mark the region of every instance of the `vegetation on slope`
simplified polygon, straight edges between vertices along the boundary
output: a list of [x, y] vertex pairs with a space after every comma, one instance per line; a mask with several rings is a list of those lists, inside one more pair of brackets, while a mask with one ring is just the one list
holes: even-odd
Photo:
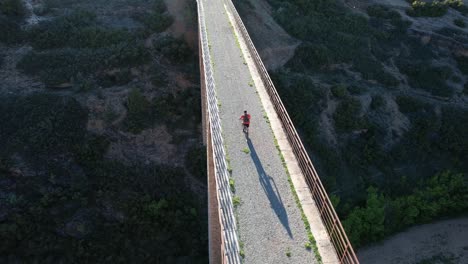
[[[2, 97], [1, 111], [5, 113], [0, 120], [0, 134], [4, 144], [0, 154], [0, 167], [2, 218], [0, 225], [0, 237], [3, 241], [0, 250], [0, 259], [35, 260], [82, 262], [171, 262], [189, 258], [196, 263], [203, 263], [207, 236], [202, 217], [203, 209], [184, 182], [184, 170], [177, 167], [173, 168], [154, 164], [147, 166], [137, 164], [129, 166], [102, 158], [110, 142], [103, 137], [98, 137], [86, 132], [87, 113], [74, 98], [51, 95], [36, 94], [25, 97]], [[34, 175], [18, 175], [19, 171], [10, 171], [10, 165], [21, 157]]]
[[[366, 8], [367, 16], [352, 12], [336, 1], [306, 1], [292, 0], [286, 1], [268, 0], [273, 8], [273, 16], [288, 33], [302, 41], [293, 58], [281, 69], [271, 74], [275, 84], [312, 157], [329, 192], [342, 202], [335, 204], [353, 243], [358, 247], [377, 240], [412, 225], [429, 221], [438, 217], [465, 212], [468, 208], [462, 202], [468, 189], [466, 182], [468, 167], [468, 140], [464, 135], [468, 133], [466, 126], [468, 111], [464, 106], [452, 104], [464, 96], [459, 91], [467, 74], [464, 66], [466, 58], [430, 45], [424, 45], [418, 37], [407, 32], [411, 24], [398, 12], [381, 5], [371, 5]], [[444, 8], [454, 7], [458, 10], [464, 9], [454, 1], [444, 1]], [[413, 7], [419, 15], [426, 15], [426, 11]], [[444, 35], [463, 38], [464, 34], [458, 31], [457, 35]]]
[[[0, 262], [93, 263], [207, 263], [206, 201], [203, 189], [196, 191], [197, 184], [204, 186], [205, 169], [204, 148], [200, 146], [197, 127], [200, 122], [199, 92], [194, 86], [182, 90], [168, 76], [169, 69], [181, 75], [197, 76], [197, 60], [185, 42], [162, 32], [170, 26], [172, 19], [167, 13], [163, 1], [143, 0], [138, 3], [152, 6], [136, 17], [143, 18], [136, 28], [109, 26], [92, 7], [100, 5], [91, 1], [47, 1], [49, 18], [24, 28], [23, 13], [16, 12], [24, 7], [19, 0], [6, 0], [0, 6], [0, 41], [8, 46], [8, 51], [0, 50], [0, 57], [21, 54], [17, 67], [25, 75], [36, 78], [51, 88], [23, 91], [19, 94], [4, 93], [5, 84], [0, 85], [0, 145]], [[175, 163], [156, 162], [149, 159], [126, 162], [109, 156], [113, 147], [132, 138], [144, 138], [140, 133], [156, 127], [167, 129], [173, 145], [185, 149]], [[25, 55], [17, 51], [17, 43], [33, 47]], [[96, 111], [102, 102], [116, 102], [105, 111]], [[92, 123], [104, 119], [102, 131], [93, 129]], [[121, 147], [124, 153], [142, 144], [136, 140], [130, 147]], [[130, 7], [136, 2], [132, 1], [118, 1]], [[116, 114], [111, 108], [121, 109]], [[147, 45], [154, 39], [155, 45]]]

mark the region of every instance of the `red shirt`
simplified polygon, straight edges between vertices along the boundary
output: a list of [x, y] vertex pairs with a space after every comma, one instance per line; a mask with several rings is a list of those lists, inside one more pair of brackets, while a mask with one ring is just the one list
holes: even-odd
[[248, 121], [244, 121], [244, 116], [246, 115], [243, 115], [239, 118], [243, 120], [243, 124], [250, 124], [251, 115], [249, 114], [247, 114]]

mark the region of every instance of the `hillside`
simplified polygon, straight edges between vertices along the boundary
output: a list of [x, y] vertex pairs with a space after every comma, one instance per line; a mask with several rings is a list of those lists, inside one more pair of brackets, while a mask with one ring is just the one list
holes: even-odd
[[[411, 5], [408, 1], [301, 1], [297, 0], [279, 1], [275, 0], [261, 1], [240, 0], [235, 2], [262, 57], [269, 62], [268, 50], [290, 47], [286, 42], [277, 47], [277, 43], [268, 41], [275, 38], [286, 39], [284, 31], [297, 46], [292, 50], [293, 56], [281, 65], [279, 60], [269, 66], [273, 80], [289, 112], [336, 207], [351, 240], [356, 248], [376, 241], [412, 225], [428, 222], [441, 217], [467, 213], [468, 175], [468, 71], [468, 8], [460, 1], [447, 1], [437, 4], [417, 2]], [[271, 16], [277, 25], [273, 26], [265, 16]]]
[[[196, 41], [193, 36], [196, 31], [196, 3], [182, 1], [168, 7], [160, 0], [41, 0], [34, 1], [0, 0], [0, 9], [0, 140], [0, 263], [7, 263], [207, 263], [206, 180], [204, 149], [201, 144], [200, 123], [201, 119], [198, 64]], [[183, 17], [178, 13], [180, 9], [185, 10]]]

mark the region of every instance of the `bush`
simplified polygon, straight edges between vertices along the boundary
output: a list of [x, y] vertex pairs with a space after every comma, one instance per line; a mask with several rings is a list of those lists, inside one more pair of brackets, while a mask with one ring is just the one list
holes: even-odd
[[167, 12], [166, 6], [163, 0], [156, 0], [154, 5], [151, 11], [142, 15], [144, 16], [134, 17], [138, 20], [141, 21], [150, 32], [154, 32], [159, 33], [164, 31], [173, 23], [173, 19]]
[[411, 194], [395, 198], [385, 196], [374, 188], [369, 188], [365, 207], [355, 207], [342, 223], [352, 244], [357, 248], [361, 247], [362, 245], [380, 240], [386, 235], [394, 233], [415, 224], [426, 223], [438, 217], [446, 217], [446, 216], [464, 212], [468, 207], [466, 202], [468, 190], [468, 186], [462, 174], [453, 173], [446, 171], [435, 175], [413, 190]]
[[344, 97], [348, 96], [348, 92], [346, 86], [341, 84], [337, 84], [339, 85], [333, 85], [331, 88], [332, 95], [337, 98], [346, 98]]
[[435, 67], [423, 62], [417, 63], [401, 60], [396, 63], [401, 72], [407, 75], [408, 79], [409, 85], [413, 87], [422, 89], [427, 91], [436, 96], [449, 97], [453, 94], [453, 89], [447, 85], [446, 80], [450, 79], [453, 73], [450, 67], [446, 66], [439, 66]]
[[457, 212], [461, 212], [468, 207], [463, 201], [466, 197], [467, 186], [461, 174], [452, 173], [447, 171], [436, 175], [427, 180], [425, 185], [415, 189], [411, 195], [400, 197], [391, 201], [389, 213], [388, 217], [391, 218], [389, 229], [390, 232], [398, 231], [406, 227], [419, 223], [425, 223], [430, 221], [437, 217], [451, 215]]
[[127, 117], [124, 122], [126, 128], [133, 133], [139, 133], [144, 129], [152, 125], [154, 121], [155, 117], [151, 108], [150, 102], [141, 93], [138, 89], [134, 88], [129, 93], [126, 106], [128, 110]]
[[462, 82], [462, 78], [461, 77], [457, 75], [453, 75], [451, 79], [452, 82], [456, 83], [460, 83]]
[[355, 129], [363, 128], [364, 122], [359, 116], [361, 111], [361, 104], [359, 100], [354, 98], [349, 98], [339, 103], [333, 117], [335, 124], [336, 129], [340, 132], [349, 132]]
[[155, 98], [152, 103], [160, 122], [164, 122], [169, 128], [174, 129], [180, 128], [185, 130], [192, 129], [196, 129], [201, 119], [200, 96], [200, 91], [199, 87], [191, 87], [181, 91], [180, 91]]
[[105, 88], [113, 86], [119, 86], [124, 85], [132, 81], [133, 76], [129, 68], [124, 68], [117, 71], [110, 71], [104, 72], [98, 76], [98, 78], [97, 83], [101, 86]]
[[158, 87], [162, 87], [167, 85], [168, 84], [168, 80], [167, 75], [159, 64], [157, 64], [153, 63], [149, 71], [151, 83], [155, 86]]
[[128, 42], [137, 37], [136, 35], [132, 36], [127, 30], [107, 29], [102, 28], [97, 25], [96, 15], [92, 13], [84, 11], [77, 11], [68, 15], [60, 17], [50, 21], [45, 21], [32, 28], [28, 33], [28, 38], [33, 47], [39, 49], [50, 49], [66, 47], [79, 48], [99, 48], [114, 45], [123, 42]]
[[0, 3], [0, 13], [1, 13], [7, 16], [16, 17], [23, 17], [25, 16], [27, 11], [26, 8], [21, 0], [2, 0]]
[[438, 1], [434, 1], [431, 3], [427, 3], [423, 1], [417, 0], [412, 2], [412, 8], [407, 10], [407, 14], [411, 16], [419, 17], [421, 16], [434, 17], [438, 17], [442, 16], [446, 14], [448, 9], [448, 5]]
[[464, 5], [461, 5], [453, 7], [455, 9], [459, 11], [462, 15], [467, 16], [468, 14], [468, 8], [467, 6], [463, 4]]
[[199, 147], [193, 147], [187, 152], [185, 160], [186, 167], [188, 168], [191, 174], [197, 177], [200, 181], [205, 182], [206, 182], [207, 178], [206, 153], [206, 148], [201, 146]]
[[153, 43], [155, 50], [159, 52], [166, 57], [172, 61], [179, 63], [183, 63], [188, 61], [191, 57], [193, 53], [188, 46], [185, 41], [168, 36], [160, 38]]
[[463, 4], [463, 0], [434, 0], [430, 3], [422, 0], [410, 0], [412, 8], [406, 11], [411, 16], [423, 16], [436, 17], [445, 15], [449, 7], [451, 7], [459, 10], [463, 10], [464, 5]]
[[0, 14], [0, 27], [2, 31], [0, 35], [0, 42], [7, 44], [15, 44], [19, 42], [23, 39], [23, 35], [24, 35], [18, 22], [12, 19]]
[[[20, 260], [27, 259], [37, 263], [46, 258], [60, 262], [85, 263], [106, 263], [111, 258], [120, 263], [143, 262], [158, 263], [161, 259], [172, 263], [179, 258], [194, 264], [208, 263], [206, 219], [203, 209], [207, 207], [200, 194], [196, 194], [188, 188], [184, 181], [187, 177], [182, 168], [154, 165], [155, 164], [126, 166], [120, 163], [99, 159], [97, 168], [82, 167], [83, 171], [75, 166], [70, 168], [63, 164], [51, 172], [56, 175], [39, 175], [22, 179], [15, 192], [21, 195], [23, 202], [13, 208], [16, 212], [5, 217], [0, 224], [0, 230], [3, 239], [0, 245], [0, 260], [13, 257]], [[78, 237], [67, 232], [66, 223], [76, 224], [77, 231], [82, 235]], [[77, 170], [83, 175], [76, 184], [71, 184], [70, 179]], [[138, 243], [132, 243], [132, 237], [138, 237]], [[29, 252], [28, 256], [24, 257], [24, 252]], [[58, 228], [64, 232], [56, 232]], [[49, 214], [52, 209], [55, 214]]]
[[361, 95], [367, 92], [369, 90], [365, 87], [360, 86], [352, 85], [347, 88], [347, 89], [350, 94], [355, 95]]
[[467, 57], [459, 56], [460, 57], [456, 57], [456, 59], [458, 66], [459, 69], [463, 74], [468, 75], [468, 59]]
[[396, 86], [400, 83], [397, 79], [390, 74], [384, 71], [382, 64], [374, 59], [367, 57], [363, 57], [353, 60], [353, 67], [362, 74], [362, 77], [367, 80], [375, 80], [387, 86]]
[[55, 95], [39, 94], [34, 94], [26, 97], [6, 97], [1, 100], [0, 110], [4, 113], [0, 119], [0, 137], [2, 140], [2, 150], [0, 150], [0, 154], [11, 153], [15, 151], [26, 152], [33, 157], [44, 156], [70, 151], [73, 146], [80, 143], [84, 135], [87, 119], [87, 113], [75, 99]]
[[367, 190], [368, 195], [365, 207], [357, 207], [348, 215], [343, 223], [343, 225], [350, 240], [354, 247], [358, 248], [363, 244], [377, 241], [383, 238], [385, 234], [385, 227], [384, 223], [385, 219], [385, 199], [383, 195], [378, 193], [377, 189], [370, 187]]
[[369, 7], [368, 5], [367, 11], [368, 15], [372, 17], [376, 17], [386, 19], [393, 19], [391, 20], [401, 19], [401, 16], [397, 11], [391, 10], [387, 7], [382, 5], [370, 5]]
[[324, 45], [301, 44], [298, 48], [297, 46], [293, 59], [288, 62], [288, 66], [290, 66], [298, 70], [303, 70], [301, 71], [310, 70], [318, 70], [326, 68], [333, 62], [333, 57], [332, 59], [331, 51]]
[[373, 97], [372, 95], [372, 100], [370, 106], [372, 110], [376, 110], [381, 108], [384, 107], [385, 107], [386, 103], [385, 99], [380, 95], [374, 95]]
[[398, 105], [399, 111], [405, 114], [410, 113], [414, 113], [422, 110], [429, 111], [431, 110], [431, 106], [427, 103], [425, 103], [413, 97], [405, 96], [397, 96], [396, 98], [396, 102]]
[[463, 19], [454, 19], [454, 21], [453, 21], [455, 25], [459, 27], [464, 28], [466, 27], [466, 25]]
[[150, 58], [147, 50], [140, 42], [131, 42], [129, 43], [123, 43], [106, 48], [98, 49], [62, 49], [40, 52], [36, 52], [32, 51], [22, 58], [17, 67], [27, 74], [37, 75], [48, 85], [52, 86], [63, 83], [71, 82], [79, 76], [85, 76], [83, 77], [98, 75], [100, 71], [111, 68], [136, 66], [147, 62]]

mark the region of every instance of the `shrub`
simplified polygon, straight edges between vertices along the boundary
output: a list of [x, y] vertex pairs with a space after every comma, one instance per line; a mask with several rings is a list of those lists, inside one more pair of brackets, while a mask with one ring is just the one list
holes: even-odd
[[412, 16], [423, 16], [436, 17], [445, 15], [449, 7], [457, 9], [462, 10], [464, 6], [463, 4], [463, 0], [442, 0], [444, 1], [434, 0], [430, 3], [422, 0], [411, 0], [412, 9], [406, 10], [408, 14]]
[[136, 17], [137, 20], [141, 21], [150, 32], [154, 32], [159, 33], [164, 31], [173, 23], [173, 19], [167, 12], [165, 3], [161, 0], [156, 0], [154, 6], [150, 12], [146, 13], [142, 16]]
[[467, 186], [462, 175], [449, 172], [444, 172], [435, 175], [426, 181], [424, 185], [415, 189], [412, 194], [395, 199], [390, 202], [390, 208], [388, 217], [391, 218], [389, 230], [394, 232], [411, 225], [418, 223], [428, 222], [436, 217], [450, 215], [456, 212], [461, 212], [468, 206], [463, 201], [466, 197]]
[[296, 69], [300, 69], [301, 66], [305, 69], [318, 70], [326, 67], [330, 65], [333, 61], [332, 55], [330, 50], [324, 45], [301, 44], [298, 48], [296, 48], [295, 54], [293, 58], [288, 63], [288, 65]]
[[23, 1], [19, 0], [2, 0], [0, 3], [0, 13], [2, 13], [7, 16], [16, 17], [22, 17], [26, 15], [26, 8], [24, 5]]
[[384, 107], [385, 107], [386, 103], [385, 99], [380, 95], [374, 95], [373, 97], [372, 95], [372, 100], [370, 106], [372, 110], [376, 110], [381, 108]]
[[452, 82], [457, 83], [461, 83], [462, 81], [461, 77], [457, 75], [453, 75], [451, 79]]
[[134, 42], [130, 43], [123, 43], [106, 48], [98, 49], [62, 49], [40, 52], [31, 52], [24, 56], [17, 66], [19, 69], [28, 74], [38, 75], [47, 85], [53, 85], [70, 82], [79, 75], [84, 77], [98, 75], [101, 70], [117, 67], [127, 67], [140, 65], [148, 61], [150, 57], [147, 51], [140, 42]]
[[139, 133], [145, 128], [152, 124], [154, 115], [153, 114], [150, 103], [141, 93], [138, 89], [134, 88], [129, 93], [126, 106], [127, 106], [128, 112], [127, 117], [124, 123], [127, 129], [133, 133]]
[[360, 86], [352, 85], [347, 88], [347, 89], [350, 94], [355, 95], [360, 95], [365, 93], [369, 90], [365, 87]]
[[[202, 182], [206, 182], [207, 177], [206, 160], [206, 148], [201, 146], [197, 147], [192, 147], [187, 153], [185, 159], [185, 163], [190, 172], [195, 176]], [[231, 178], [230, 180], [230, 185], [231, 183]], [[232, 188], [234, 186], [231, 186], [231, 190]]]
[[388, 235], [415, 224], [428, 222], [438, 217], [450, 215], [463, 212], [468, 206], [465, 201], [468, 187], [462, 174], [458, 174], [446, 171], [435, 175], [429, 179], [425, 181], [419, 186], [413, 189], [411, 193], [397, 198], [385, 196], [373, 187], [367, 189], [368, 194], [365, 207], [355, 207], [342, 223], [352, 244], [357, 248], [367, 243], [377, 241], [383, 238], [384, 235]]
[[353, 62], [353, 67], [362, 74], [362, 77], [367, 80], [375, 80], [387, 86], [397, 86], [399, 83], [397, 79], [390, 74], [384, 71], [382, 64], [374, 59], [367, 57], [356, 58]]
[[397, 19], [401, 19], [401, 16], [397, 11], [391, 10], [387, 7], [382, 5], [370, 5], [369, 7], [368, 5], [367, 11], [368, 15], [372, 17], [376, 17], [386, 19], [393, 19], [391, 20]]
[[19, 42], [23, 39], [23, 35], [24, 35], [18, 22], [12, 19], [0, 14], [0, 29], [1, 27], [0, 42], [7, 44], [14, 44]]
[[26, 97], [7, 97], [2, 99], [2, 104], [0, 104], [0, 110], [4, 113], [0, 119], [0, 137], [2, 140], [2, 149], [0, 153], [12, 153], [15, 151], [26, 152], [34, 157], [43, 155], [46, 157], [55, 153], [62, 153], [70, 151], [75, 144], [79, 144], [84, 136], [87, 118], [87, 113], [75, 99], [55, 95], [39, 94], [34, 94]]
[[464, 5], [454, 6], [453, 8], [459, 11], [462, 15], [467, 16], [468, 14], [468, 8], [467, 6], [463, 4]]
[[348, 92], [346, 86], [341, 84], [339, 84], [331, 87], [331, 91], [333, 96], [337, 98], [343, 98], [347, 96], [348, 96]]
[[459, 27], [464, 28], [466, 27], [466, 25], [463, 19], [454, 19], [454, 21], [453, 21], [455, 25]]
[[367, 190], [368, 195], [365, 207], [357, 207], [347, 216], [343, 224], [351, 243], [356, 247], [360, 247], [362, 244], [380, 240], [385, 234], [385, 227], [384, 223], [385, 219], [385, 197], [381, 194], [374, 187], [369, 187]]
[[151, 83], [155, 86], [157, 87], [166, 86], [168, 82], [167, 75], [164, 71], [159, 64], [153, 63], [149, 71]]
[[180, 63], [186, 62], [191, 58], [192, 52], [188, 46], [185, 41], [168, 36], [166, 36], [156, 40], [153, 44], [153, 48], [169, 59], [175, 62]]
[[447, 85], [446, 81], [453, 75], [451, 68], [447, 66], [439, 66], [435, 67], [423, 62], [417, 63], [406, 61], [399, 60], [397, 64], [401, 72], [407, 75], [409, 84], [413, 87], [422, 89], [427, 91], [434, 95], [438, 96], [449, 97], [453, 94], [453, 89]]
[[335, 124], [336, 129], [341, 132], [348, 132], [355, 129], [362, 128], [363, 120], [359, 116], [361, 109], [361, 104], [359, 100], [354, 98], [350, 98], [343, 101], [338, 105], [333, 117]]
[[456, 57], [456, 59], [458, 66], [459, 69], [463, 74], [468, 75], [468, 57], [458, 56], [460, 57]]
[[80, 74], [86, 76], [92, 74], [96, 71], [101, 68], [101, 61], [105, 61], [110, 54], [103, 52], [94, 52], [91, 50], [83, 50], [63, 49], [44, 52], [31, 52], [24, 56], [17, 66], [20, 69], [27, 74], [37, 75], [48, 85], [54, 86], [58, 84], [70, 82]]
[[157, 114], [161, 122], [165, 122], [168, 127], [172, 129], [178, 128], [189, 129], [196, 129], [201, 119], [200, 98], [200, 89], [197, 87], [192, 87], [182, 91], [155, 98], [152, 103]]
[[444, 4], [443, 3], [438, 1], [434, 1], [431, 3], [427, 3], [423, 1], [417, 0], [412, 2], [412, 8], [407, 10], [408, 15], [417, 17], [421, 16], [434, 17], [438, 17], [442, 16], [446, 14], [448, 9], [448, 5]]
[[424, 110], [428, 111], [432, 110], [430, 105], [419, 100], [413, 97], [405, 96], [397, 96], [396, 98], [396, 102], [398, 105], [399, 111], [405, 114], [410, 113], [419, 112], [417, 111]]
[[50, 21], [45, 21], [32, 28], [28, 33], [28, 38], [34, 48], [41, 49], [49, 49], [66, 47], [79, 48], [99, 48], [114, 45], [123, 42], [128, 42], [138, 37], [125, 30], [109, 29], [102, 28], [97, 25], [96, 15], [92, 13], [84, 11], [76, 11], [68, 15], [62, 16]]
[[113, 86], [117, 86], [124, 85], [128, 83], [132, 80], [133, 76], [129, 68], [124, 68], [116, 71], [108, 71], [104, 72], [98, 76], [98, 78], [97, 83], [101, 86], [105, 88]]

